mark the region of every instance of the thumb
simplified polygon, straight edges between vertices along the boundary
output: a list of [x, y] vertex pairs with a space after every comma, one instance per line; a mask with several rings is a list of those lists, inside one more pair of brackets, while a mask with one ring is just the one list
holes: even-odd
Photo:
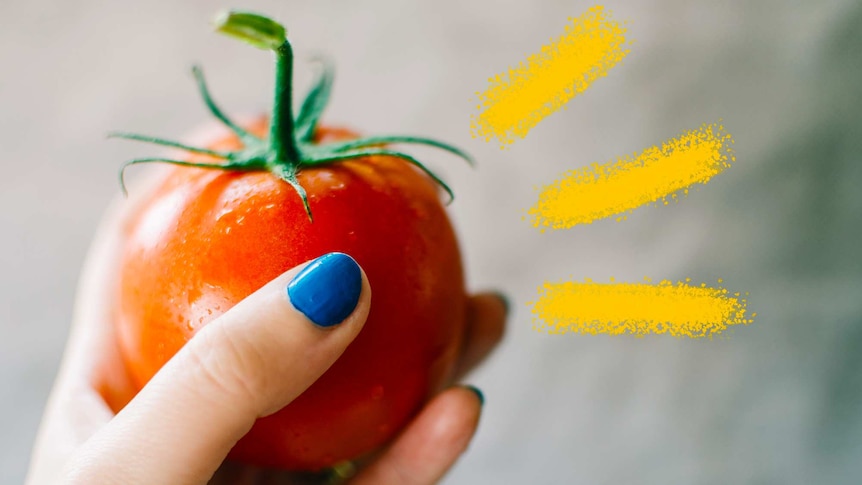
[[73, 483], [204, 483], [212, 476], [234, 444], [249, 430], [257, 418], [276, 412], [297, 397], [329, 368], [361, 330], [369, 311], [371, 291], [364, 273], [352, 258], [342, 253], [330, 253], [287, 272], [248, 297], [197, 333], [156, 375], [136, 397], [104, 428], [86, 443], [69, 470]]

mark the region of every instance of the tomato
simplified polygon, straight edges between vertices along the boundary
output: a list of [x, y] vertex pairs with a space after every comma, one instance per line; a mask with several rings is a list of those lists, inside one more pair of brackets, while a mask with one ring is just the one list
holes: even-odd
[[[258, 420], [249, 433], [239, 441], [228, 457], [247, 463], [291, 470], [317, 470], [363, 455], [388, 442], [448, 380], [458, 354], [465, 322], [466, 295], [459, 246], [434, 180], [405, 159], [386, 155], [353, 155], [335, 163], [299, 165], [293, 180], [271, 156], [269, 169], [175, 167], [131, 217], [125, 231], [127, 239], [122, 258], [116, 322], [121, 351], [136, 389], [142, 388], [165, 363], [204, 326], [287, 269], [334, 250], [352, 255], [366, 272], [373, 292], [371, 311], [363, 330], [338, 361], [298, 399], [274, 414]], [[348, 130], [316, 128], [297, 149], [309, 154], [329, 143], [357, 138]], [[241, 153], [230, 160], [239, 159], [249, 145], [233, 135], [210, 143], [207, 150]], [[248, 128], [249, 134], [265, 139], [269, 126], [263, 120]], [[265, 158], [256, 153], [248, 156], [249, 166]], [[203, 165], [209, 157], [186, 159]], [[305, 206], [297, 185], [307, 194]], [[137, 134], [123, 137], [143, 140]]]
[[[371, 312], [363, 331], [327, 373], [293, 403], [275, 414], [260, 420], [230, 454], [244, 462], [290, 469], [319, 469], [359, 455], [388, 442], [446, 380], [455, 361], [464, 324], [466, 299], [457, 241], [433, 181], [402, 160], [378, 156], [372, 160], [347, 162], [301, 171], [297, 179], [306, 190], [315, 222], [310, 221], [292, 187], [267, 172], [238, 173], [178, 166], [131, 219], [122, 263], [118, 321], [121, 347], [136, 385], [141, 388], [201, 327], [286, 270], [328, 252], [339, 251], [352, 255], [366, 272], [374, 294]], [[344, 132], [321, 131], [321, 135], [345, 136]]]

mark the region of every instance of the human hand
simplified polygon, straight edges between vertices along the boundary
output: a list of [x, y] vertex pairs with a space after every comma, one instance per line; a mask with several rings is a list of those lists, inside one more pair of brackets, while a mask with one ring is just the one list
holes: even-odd
[[[62, 482], [67, 483], [303, 483], [319, 481], [321, 477], [301, 476], [223, 462], [231, 446], [261, 417], [281, 409], [314, 382], [333, 363], [362, 328], [369, 309], [372, 292], [363, 273], [361, 288], [354, 297], [355, 307], [343, 322], [325, 330], [315, 325], [292, 305], [284, 288], [307, 265], [302, 265], [281, 275], [200, 331], [117, 416], [112, 413], [110, 402], [125, 402], [134, 392], [122, 368], [111, 323], [109, 292], [114, 286], [119, 250], [122, 246], [122, 219], [134, 199], [117, 206], [107, 217], [93, 245], [81, 279], [72, 332], [36, 444], [28, 478], [30, 484]], [[456, 461], [474, 434], [481, 410], [481, 399], [468, 388], [454, 387], [437, 395], [391, 445], [357, 473], [350, 483], [435, 483]], [[468, 306], [470, 314], [456, 380], [481, 361], [502, 337], [505, 305], [497, 295], [487, 294], [472, 297]]]

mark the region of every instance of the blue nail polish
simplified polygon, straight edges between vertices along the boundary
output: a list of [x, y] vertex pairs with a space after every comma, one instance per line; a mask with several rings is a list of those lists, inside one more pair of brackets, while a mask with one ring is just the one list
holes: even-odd
[[473, 392], [477, 397], [480, 403], [480, 405], [484, 405], [485, 401], [485, 399], [484, 395], [481, 390], [480, 391], [477, 387], [470, 385], [466, 385], [465, 388]]
[[509, 298], [505, 295], [503, 293], [497, 292], [496, 295], [499, 300], [500, 300], [504, 307], [504, 314], [508, 316], [509, 312], [510, 312], [511, 306]]
[[329, 253], [314, 260], [292, 279], [287, 288], [287, 293], [293, 306], [309, 318], [312, 322], [321, 327], [329, 327], [339, 324], [352, 313], [358, 302], [362, 287], [361, 269], [352, 257], [342, 253]]

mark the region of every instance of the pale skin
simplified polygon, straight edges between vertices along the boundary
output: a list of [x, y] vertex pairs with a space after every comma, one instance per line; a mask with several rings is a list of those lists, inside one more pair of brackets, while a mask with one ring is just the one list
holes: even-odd
[[[101, 484], [205, 484], [315, 483], [316, 479], [224, 462], [229, 449], [248, 431], [257, 418], [273, 413], [291, 402], [327, 370], [361, 330], [372, 302], [372, 290], [363, 273], [363, 289], [355, 311], [334, 329], [320, 330], [291, 305], [284, 288], [303, 265], [287, 271], [202, 329], [116, 416], [106, 402], [106, 392], [115, 395], [132, 392], [120, 366], [110, 314], [124, 217], [158, 179], [158, 174], [132, 191], [129, 200], [119, 201], [109, 210], [95, 238], [81, 276], [71, 334], [33, 452], [27, 483], [33, 485], [60, 483]], [[482, 406], [477, 395], [466, 387], [454, 386], [435, 396], [389, 446], [361, 464], [350, 485], [383, 484], [420, 485], [437, 483], [466, 449], [476, 431]], [[502, 338], [506, 310], [504, 301], [491, 292], [470, 297], [465, 342], [453, 383], [479, 364]]]

